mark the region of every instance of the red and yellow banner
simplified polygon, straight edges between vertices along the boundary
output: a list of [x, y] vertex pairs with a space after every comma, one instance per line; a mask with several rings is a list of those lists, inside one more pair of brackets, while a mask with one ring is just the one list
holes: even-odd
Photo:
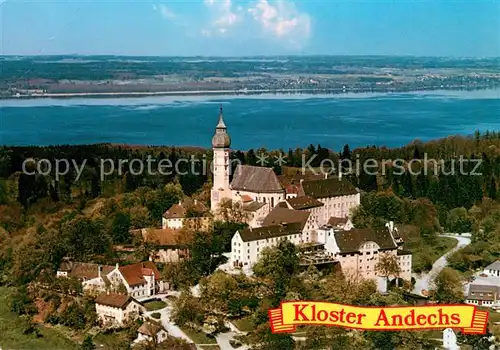
[[488, 319], [488, 312], [479, 310], [473, 305], [442, 305], [374, 307], [368, 307], [354, 306], [323, 302], [300, 301], [282, 302], [280, 308], [270, 309], [269, 314], [272, 333], [294, 333], [297, 325], [315, 325], [336, 326], [364, 330], [394, 331], [403, 330], [424, 330], [449, 328], [460, 329], [466, 334], [486, 334]]

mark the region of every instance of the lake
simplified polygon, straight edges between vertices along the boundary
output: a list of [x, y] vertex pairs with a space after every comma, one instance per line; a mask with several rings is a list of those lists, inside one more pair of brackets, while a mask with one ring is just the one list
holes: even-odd
[[346, 143], [353, 147], [371, 145], [400, 146], [417, 139], [428, 140], [455, 134], [470, 135], [476, 130], [500, 130], [500, 90], [484, 90], [480, 91], [444, 91], [380, 94], [298, 95], [211, 96], [207, 97], [192, 96], [144, 97], [140, 98], [0, 100], [0, 145], [38, 145], [99, 143], [103, 142], [145, 145], [209, 146], [218, 117], [219, 105], [223, 105], [225, 121], [232, 139], [232, 148], [246, 150], [253, 148], [266, 147], [271, 149], [305, 147], [312, 143], [338, 150]]

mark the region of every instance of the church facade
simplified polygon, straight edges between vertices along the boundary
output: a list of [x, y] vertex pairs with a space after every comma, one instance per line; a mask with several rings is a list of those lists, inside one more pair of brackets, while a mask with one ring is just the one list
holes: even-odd
[[224, 200], [231, 200], [235, 202], [248, 202], [249, 199], [254, 202], [266, 204], [267, 212], [271, 210], [280, 202], [285, 199], [285, 191], [282, 187], [274, 171], [270, 168], [246, 165], [238, 165], [235, 170], [231, 184], [229, 180], [231, 167], [230, 152], [231, 138], [227, 132], [227, 128], [223, 119], [222, 109], [221, 109], [217, 126], [212, 140], [213, 156], [213, 186], [211, 192], [211, 210], [214, 214], [218, 209]]

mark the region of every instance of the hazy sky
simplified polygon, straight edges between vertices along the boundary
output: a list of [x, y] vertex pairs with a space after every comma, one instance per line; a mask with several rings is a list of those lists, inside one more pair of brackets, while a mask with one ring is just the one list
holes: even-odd
[[402, 0], [385, 1], [323, 0], [291, 1], [187, 0], [167, 1], [120, 0], [0, 0], [1, 54], [94, 54], [153, 55], [216, 55], [227, 56], [293, 54], [330, 54], [353, 55], [359, 54], [453, 56], [500, 56], [500, 1]]

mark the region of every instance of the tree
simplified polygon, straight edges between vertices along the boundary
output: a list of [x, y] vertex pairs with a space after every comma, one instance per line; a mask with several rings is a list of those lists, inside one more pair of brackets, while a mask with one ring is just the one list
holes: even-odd
[[111, 251], [111, 239], [107, 234], [103, 234], [103, 222], [100, 220], [92, 220], [86, 217], [81, 216], [63, 223], [62, 225], [58, 243], [64, 254], [75, 258], [75, 260], [81, 260], [86, 261], [94, 255], [108, 253]]
[[146, 199], [146, 206], [149, 210], [152, 218], [159, 223], [164, 212], [174, 204], [179, 202], [184, 196], [181, 185], [177, 183], [169, 183], [159, 190], [149, 193]]
[[245, 210], [241, 202], [234, 202], [230, 199], [225, 199], [220, 202], [217, 214], [215, 215], [223, 221], [227, 222], [246, 223], [249, 218], [249, 212]]
[[16, 292], [11, 296], [10, 305], [10, 310], [20, 315], [33, 315], [37, 313], [37, 309], [31, 298], [28, 293], [26, 286], [21, 286], [23, 287], [18, 288]]
[[497, 195], [498, 195], [497, 191], [497, 186], [496, 181], [493, 175], [492, 175], [487, 188], [487, 194], [489, 198], [493, 199], [497, 199]]
[[459, 344], [471, 346], [473, 350], [489, 350], [494, 343], [493, 343], [491, 339], [492, 335], [489, 329], [486, 334], [482, 335], [466, 335], [461, 332], [457, 333], [457, 341]]
[[468, 217], [467, 210], [462, 207], [460, 208], [455, 208], [450, 211], [447, 217], [446, 225], [446, 229], [451, 232], [459, 233], [470, 232], [471, 230], [472, 223]]
[[95, 348], [95, 346], [92, 339], [92, 336], [88, 335], [87, 335], [83, 342], [81, 346], [81, 350], [94, 350]]
[[271, 332], [270, 324], [266, 323], [259, 326], [247, 336], [247, 340], [252, 349], [267, 350], [283, 350], [294, 349], [295, 342], [292, 337], [288, 334], [275, 334]]
[[243, 274], [237, 275], [230, 275], [220, 271], [216, 271], [215, 273], [200, 281], [200, 286], [201, 302], [216, 314], [223, 313], [227, 315], [236, 316], [242, 315], [244, 309], [252, 309], [256, 307], [258, 303], [258, 299], [255, 292], [256, 287], [256, 283]]
[[131, 238], [130, 235], [130, 230], [131, 224], [130, 215], [126, 213], [122, 212], [118, 212], [113, 220], [112, 225], [111, 231], [114, 242], [121, 244], [125, 243], [129, 243]]
[[350, 148], [348, 144], [345, 144], [343, 148], [343, 150], [340, 157], [342, 160], [347, 159], [351, 160], [351, 152]]
[[199, 299], [193, 296], [189, 290], [184, 290], [180, 295], [174, 302], [172, 313], [172, 319], [177, 325], [182, 326], [186, 324], [193, 324], [201, 326], [203, 323], [204, 318], [205, 310], [203, 305]]
[[464, 296], [462, 281], [462, 278], [459, 272], [455, 270], [448, 267], [445, 267], [435, 278], [433, 282], [433, 299], [439, 303], [448, 304], [460, 303], [463, 302]]
[[401, 268], [398, 262], [397, 256], [389, 254], [381, 254], [377, 263], [375, 267], [376, 271], [388, 279], [392, 276], [396, 276], [396, 287], [398, 284], [399, 276], [401, 272]]
[[287, 289], [291, 281], [291, 277], [298, 272], [299, 264], [299, 259], [296, 246], [287, 240], [282, 240], [277, 247], [267, 247], [262, 252], [259, 261], [254, 265], [253, 270], [257, 277], [262, 277], [271, 281], [274, 287], [274, 298], [273, 300], [279, 304], [279, 300], [283, 299], [286, 295]]

